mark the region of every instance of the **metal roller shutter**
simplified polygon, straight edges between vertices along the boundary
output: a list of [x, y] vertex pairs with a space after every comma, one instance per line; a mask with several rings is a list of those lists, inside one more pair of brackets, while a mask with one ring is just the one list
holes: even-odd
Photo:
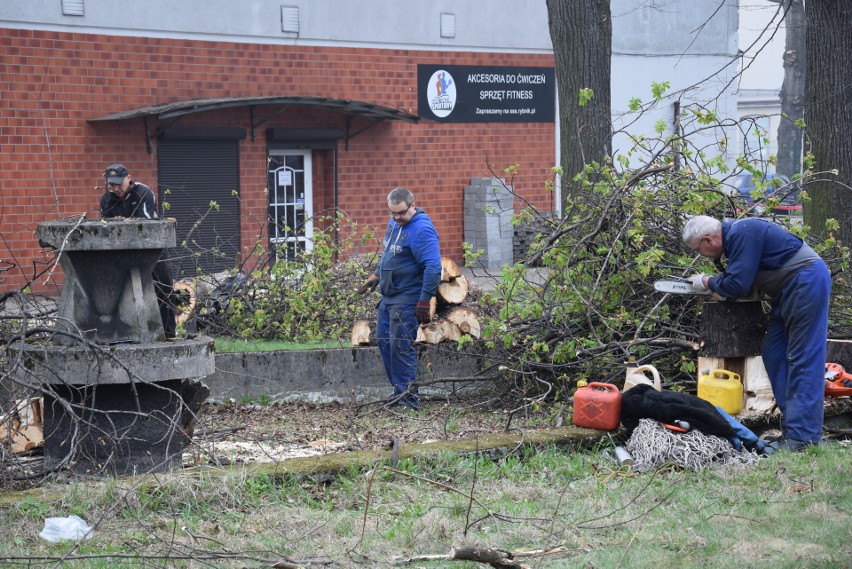
[[[158, 144], [159, 202], [167, 205], [162, 208], [163, 216], [177, 219], [177, 246], [171, 252], [171, 265], [176, 279], [202, 273], [213, 273], [235, 268], [240, 247], [239, 156], [239, 140], [161, 139]], [[210, 207], [211, 202], [216, 202], [218, 209]]]

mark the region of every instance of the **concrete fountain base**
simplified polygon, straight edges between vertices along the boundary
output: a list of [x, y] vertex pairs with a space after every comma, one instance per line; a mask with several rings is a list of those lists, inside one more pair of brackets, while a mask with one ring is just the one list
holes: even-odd
[[[183, 437], [176, 425], [180, 425], [182, 413], [181, 380], [169, 380], [161, 382], [138, 384], [133, 394], [129, 396], [126, 384], [91, 386], [56, 385], [44, 398], [44, 427], [45, 431], [44, 466], [46, 471], [67, 467], [77, 474], [117, 476], [166, 471], [180, 467], [183, 444]], [[69, 401], [74, 408], [68, 410]]]
[[77, 473], [95, 475], [121, 475], [166, 471], [180, 466], [181, 451], [187, 435], [187, 405], [185, 392], [191, 380], [208, 375], [214, 371], [213, 340], [205, 336], [193, 339], [150, 344], [127, 344], [105, 347], [95, 347], [16, 344], [11, 348], [20, 358], [15, 370], [15, 379], [28, 384], [43, 383], [44, 403], [44, 466], [49, 470], [66, 467]]

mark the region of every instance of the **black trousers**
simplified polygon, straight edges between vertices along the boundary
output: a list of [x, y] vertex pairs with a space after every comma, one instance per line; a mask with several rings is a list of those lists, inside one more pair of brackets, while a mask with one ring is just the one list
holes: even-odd
[[174, 338], [176, 334], [176, 305], [174, 296], [172, 272], [167, 260], [165, 259], [166, 251], [155, 265], [152, 275], [159, 307], [160, 314], [166, 338]]

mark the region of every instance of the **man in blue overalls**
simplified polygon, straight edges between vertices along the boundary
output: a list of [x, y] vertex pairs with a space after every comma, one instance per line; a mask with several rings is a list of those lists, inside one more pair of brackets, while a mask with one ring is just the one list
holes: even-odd
[[686, 223], [683, 233], [684, 242], [705, 257], [720, 259], [724, 253], [728, 263], [723, 273], [716, 276], [697, 274], [690, 278], [693, 288], [699, 291], [710, 290], [725, 298], [745, 297], [754, 286], [772, 297], [772, 305], [762, 356], [777, 404], [782, 414], [782, 436], [771, 444], [775, 450], [797, 451], [821, 441], [824, 412], [824, 380], [829, 298], [831, 289], [830, 274], [823, 260], [802, 240], [781, 227], [766, 220], [752, 218], [722, 222], [706, 216], [695, 216]]

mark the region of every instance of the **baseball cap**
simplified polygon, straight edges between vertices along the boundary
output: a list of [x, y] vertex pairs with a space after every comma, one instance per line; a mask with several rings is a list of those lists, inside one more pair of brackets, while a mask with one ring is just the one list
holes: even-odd
[[121, 164], [112, 164], [105, 169], [104, 173], [107, 183], [120, 185], [128, 175], [129, 173], [126, 167]]

